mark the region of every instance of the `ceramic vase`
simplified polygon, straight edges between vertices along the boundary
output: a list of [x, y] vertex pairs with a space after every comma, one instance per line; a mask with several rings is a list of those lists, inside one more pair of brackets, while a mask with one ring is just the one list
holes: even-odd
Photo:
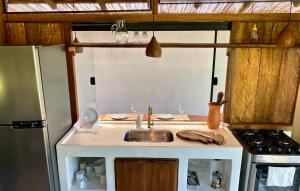
[[220, 111], [221, 105], [218, 105], [210, 103], [208, 104], [209, 110], [207, 120], [207, 122], [208, 128], [212, 129], [216, 129], [219, 128], [219, 127], [221, 123], [221, 115]]

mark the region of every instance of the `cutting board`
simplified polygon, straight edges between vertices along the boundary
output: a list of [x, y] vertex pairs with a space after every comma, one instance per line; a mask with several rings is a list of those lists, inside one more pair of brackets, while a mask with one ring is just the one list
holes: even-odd
[[[177, 137], [178, 137], [185, 140], [190, 141], [200, 142], [205, 144], [209, 144], [214, 143], [220, 145], [224, 143], [224, 136], [218, 133], [210, 132], [206, 131], [192, 130], [184, 130], [176, 133]], [[207, 136], [211, 137], [211, 140], [213, 141], [208, 141], [208, 139], [195, 133], [195, 132], [206, 135]]]

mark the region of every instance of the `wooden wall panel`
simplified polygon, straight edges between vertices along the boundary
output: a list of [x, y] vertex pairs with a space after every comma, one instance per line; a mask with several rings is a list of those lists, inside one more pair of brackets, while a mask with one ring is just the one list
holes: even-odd
[[6, 33], [4, 19], [4, 10], [3, 1], [0, 1], [0, 45], [3, 44], [5, 44], [6, 37]]
[[[242, 64], [237, 64], [234, 69], [235, 69], [234, 79], [240, 79], [234, 82], [235, 84], [232, 90], [232, 98], [230, 103], [232, 110], [232, 121], [240, 121], [249, 122], [253, 121], [254, 117], [255, 101], [255, 93], [257, 88], [257, 84], [256, 82], [258, 77], [259, 69], [259, 64], [260, 60], [259, 58], [261, 53], [260, 49], [235, 49], [237, 55], [244, 55], [242, 56], [237, 56], [235, 62]], [[245, 71], [247, 71], [247, 75], [244, 75]]]
[[26, 27], [27, 41], [28, 44], [39, 45], [49, 45], [64, 44], [65, 42], [64, 40], [63, 25], [58, 23], [25, 23]]
[[5, 44], [6, 39], [6, 35], [5, 24], [1, 17], [1, 12], [0, 15], [0, 45], [3, 44]]
[[27, 45], [26, 38], [25, 27], [24, 23], [7, 23], [7, 41], [9, 45]]
[[254, 121], [258, 121], [273, 122], [274, 120], [274, 112], [276, 101], [276, 96], [275, 92], [277, 91], [278, 85], [278, 77], [280, 73], [281, 59], [282, 51], [277, 49], [261, 49], [261, 53], [259, 65], [259, 70], [257, 82], [257, 86], [255, 98]]
[[[267, 124], [288, 125], [292, 124], [295, 107], [296, 98], [299, 84], [300, 68], [300, 56], [298, 48], [281, 49], [279, 48], [239, 48], [232, 49], [228, 61], [228, 72], [226, 88], [226, 99], [230, 101], [225, 106], [225, 114], [224, 118], [226, 122], [233, 124]], [[277, 36], [287, 23], [257, 23], [260, 38], [258, 39], [257, 43], [275, 43]], [[231, 42], [236, 43], [251, 43], [250, 32], [253, 23], [233, 23], [233, 27], [231, 35]], [[297, 36], [297, 42], [300, 42], [300, 31], [299, 23], [293, 23]]]
[[65, 44], [64, 31], [64, 24], [62, 23], [8, 23], [6, 24], [7, 28], [7, 32], [8, 44], [15, 45], [50, 45]]
[[278, 88], [276, 94], [277, 99], [276, 100], [276, 105], [275, 109], [274, 118], [275, 122], [279, 123], [283, 123], [287, 120], [292, 121], [293, 115], [289, 115], [294, 113], [297, 95], [299, 80], [300, 66], [300, 62], [299, 53], [300, 49], [292, 49], [288, 50], [284, 50], [283, 55], [281, 68], [280, 72]]

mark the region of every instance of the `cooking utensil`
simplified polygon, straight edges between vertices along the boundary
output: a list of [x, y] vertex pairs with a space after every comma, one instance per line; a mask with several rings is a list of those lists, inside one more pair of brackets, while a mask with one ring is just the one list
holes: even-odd
[[202, 136], [208, 139], [210, 143], [211, 142], [214, 142], [219, 145], [223, 144], [224, 140], [224, 137], [222, 136], [220, 136], [220, 134], [209, 135], [203, 131], [202, 132], [192, 131], [194, 133], [200, 136]]
[[176, 136], [182, 139], [190, 141], [200, 142], [206, 144], [214, 143], [220, 145], [224, 143], [224, 139], [223, 135], [219, 134], [220, 133], [215, 133], [207, 131], [195, 130], [184, 130], [176, 133]]
[[223, 92], [219, 92], [217, 96], [217, 102], [220, 106], [220, 104], [224, 96], [224, 93]]
[[212, 105], [221, 105], [227, 102], [227, 101], [223, 99], [224, 95], [224, 93], [223, 92], [219, 92], [217, 96], [217, 101], [215, 102], [211, 102]]

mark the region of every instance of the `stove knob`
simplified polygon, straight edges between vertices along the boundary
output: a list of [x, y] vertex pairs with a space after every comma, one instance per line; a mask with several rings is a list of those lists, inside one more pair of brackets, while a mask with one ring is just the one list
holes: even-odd
[[295, 149], [297, 153], [299, 153], [300, 155], [300, 147], [299, 147]]
[[272, 151], [272, 147], [268, 147], [267, 150], [268, 153], [272, 153], [273, 149]]
[[257, 147], [256, 151], [258, 152], [256, 153], [262, 153], [263, 149], [262, 147]]
[[291, 153], [293, 151], [291, 147], [289, 147], [286, 149], [287, 153]]
[[277, 150], [278, 153], [282, 153], [283, 151], [284, 150], [280, 147], [278, 147]]

